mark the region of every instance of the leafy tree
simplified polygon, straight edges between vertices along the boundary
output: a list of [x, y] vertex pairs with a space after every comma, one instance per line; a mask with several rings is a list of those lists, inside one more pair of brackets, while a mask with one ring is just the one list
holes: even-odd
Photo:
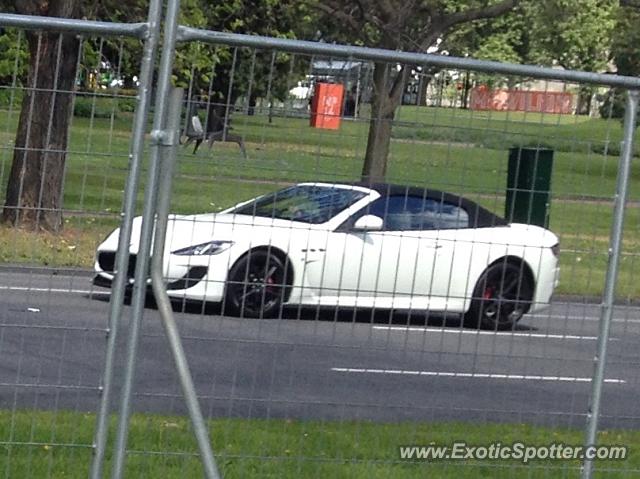
[[[607, 71], [618, 6], [617, 0], [546, 0], [542, 2], [528, 2], [527, 7], [527, 16], [531, 21], [533, 34], [531, 57], [536, 63], [548, 65], [558, 65], [569, 70], [580, 70], [592, 72]], [[580, 87], [577, 108], [578, 114], [589, 114], [594, 87], [585, 85]]]
[[[177, 53], [175, 70], [177, 83], [186, 87], [191, 84], [193, 92], [203, 94], [213, 103], [234, 105], [241, 96], [251, 105], [255, 104], [256, 99], [270, 94], [272, 98], [284, 100], [288, 94], [291, 74], [301, 75], [308, 70], [304, 62], [294, 61], [292, 55], [240, 48], [218, 47], [196, 43], [180, 45]], [[298, 38], [305, 35], [310, 27], [312, 19], [308, 14], [307, 3], [296, 0], [236, 0], [225, 2], [209, 2], [202, 0], [188, 0], [182, 10], [182, 22], [190, 26], [212, 30], [236, 33], [251, 34], [281, 38]]]
[[[607, 71], [616, 17], [619, 7], [615, 0], [524, 0], [512, 12], [491, 22], [483, 21], [468, 24], [454, 32], [445, 41], [445, 48], [455, 55], [468, 55], [475, 58], [550, 66], [558, 66], [568, 69], [596, 72]], [[585, 85], [580, 88], [577, 109], [579, 113], [589, 113], [594, 87]], [[477, 80], [486, 82], [489, 77], [475, 74]]]
[[[615, 19], [616, 24], [613, 30], [610, 58], [614, 65], [619, 75], [640, 76], [640, 39], [640, 2], [636, 1], [621, 2], [621, 8], [617, 11]], [[600, 115], [604, 117], [623, 118], [625, 109], [625, 93], [619, 89], [614, 89], [606, 98], [600, 109]]]
[[615, 26], [615, 15], [618, 10], [618, 3], [614, 0], [545, 0], [541, 2], [527, 2], [525, 15], [529, 18], [533, 37], [531, 55], [533, 60], [543, 64], [556, 64], [566, 69], [598, 72], [606, 69], [613, 30]]
[[[527, 63], [530, 47], [530, 23], [522, 2], [510, 11], [500, 17], [493, 19], [484, 19], [466, 23], [450, 33], [441, 44], [441, 48], [453, 56], [512, 63]], [[514, 87], [515, 79], [511, 77], [500, 77], [494, 74], [476, 73], [466, 72], [462, 101], [463, 107], [467, 107], [469, 91], [474, 83], [485, 85], [491, 88]]]
[[[87, 39], [80, 49], [80, 39], [77, 35], [27, 31], [25, 35], [28, 60], [23, 84], [24, 92], [2, 219], [8, 224], [58, 232], [62, 227], [62, 188], [72, 101], [78, 63], [86, 70], [94, 69], [102, 55], [119, 64], [123, 74], [130, 77], [136, 72], [142, 46], [137, 39]], [[293, 37], [305, 22], [305, 4], [286, 0], [234, 0], [226, 2], [209, 2], [205, 0], [183, 0], [182, 22], [189, 25], [218, 30], [286, 37]], [[190, 44], [179, 52], [175, 80], [183, 83], [193, 69], [205, 89], [211, 80], [212, 96], [222, 102], [235, 102], [237, 95], [248, 94], [249, 76], [253, 78], [252, 96], [263, 94], [266, 86], [266, 73], [272, 71], [282, 79], [290, 69], [289, 56], [277, 55], [272, 69], [271, 60], [250, 66], [250, 62], [240, 62], [232, 97], [226, 99], [232, 56], [231, 49], [207, 47], [203, 45]], [[32, 15], [71, 18], [84, 18], [126, 22], [145, 21], [149, 2], [142, 0], [119, 2], [113, 0], [20, 0], [16, 1], [0, 0], [2, 11]], [[0, 49], [11, 48], [8, 32], [0, 32]], [[285, 81], [274, 81], [274, 95], [283, 97]], [[0, 62], [0, 75], [5, 75], [14, 67]], [[82, 62], [78, 62], [80, 50], [83, 54]]]
[[[392, 50], [406, 50], [423, 52], [460, 26], [478, 20], [498, 17], [510, 11], [518, 4], [520, 0], [466, 0], [462, 1], [444, 0], [361, 0], [357, 2], [342, 0], [319, 0], [313, 5], [324, 14], [326, 19], [343, 26], [343, 35], [352, 35], [359, 39], [364, 45]], [[397, 66], [377, 61], [374, 65], [372, 109], [368, 140], [362, 174], [363, 181], [379, 181], [385, 179], [393, 119], [403, 94], [411, 66]]]
[[[3, 221], [12, 225], [57, 232], [63, 227], [62, 210], [62, 190], [67, 152], [68, 131], [72, 112], [73, 94], [80, 51], [80, 38], [74, 34], [61, 34], [49, 32], [25, 31], [26, 47], [26, 73], [17, 71], [23, 90], [21, 110], [16, 136], [11, 169], [8, 180], [5, 203], [2, 213]], [[69, 18], [97, 18], [116, 20], [136, 21], [146, 17], [146, 2], [135, 0], [123, 4], [113, 0], [91, 1], [61, 0], [21, 0], [13, 2], [0, 0], [3, 11], [29, 15]], [[85, 44], [86, 60], [95, 62], [96, 49], [89, 43]], [[108, 49], [113, 44], [106, 40], [104, 48]], [[4, 74], [4, 65], [0, 63], [0, 74]]]

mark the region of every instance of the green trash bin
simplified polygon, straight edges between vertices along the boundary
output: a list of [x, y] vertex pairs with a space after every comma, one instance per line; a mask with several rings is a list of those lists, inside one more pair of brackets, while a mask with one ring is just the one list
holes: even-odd
[[532, 224], [548, 228], [549, 220], [551, 180], [554, 150], [546, 148], [524, 147], [512, 147], [509, 151], [505, 216], [509, 222], [516, 223]]

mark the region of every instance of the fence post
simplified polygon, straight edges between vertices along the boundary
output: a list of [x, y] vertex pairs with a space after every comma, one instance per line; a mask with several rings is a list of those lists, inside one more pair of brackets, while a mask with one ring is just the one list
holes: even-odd
[[[633, 143], [636, 121], [639, 92], [631, 89], [627, 94], [624, 124], [624, 134], [618, 170], [613, 220], [608, 253], [609, 254], [604, 293], [601, 308], [600, 326], [596, 356], [594, 358], [594, 373], [592, 379], [592, 389], [587, 416], [585, 447], [595, 446], [597, 439], [598, 424], [610, 328], [615, 298], [615, 288], [622, 243], [625, 207], [627, 196], [631, 164], [633, 156]], [[585, 456], [582, 467], [581, 478], [586, 479], [591, 479], [593, 472], [593, 459]]]
[[210, 479], [219, 479], [219, 475], [213, 454], [208, 433], [198, 400], [186, 357], [173, 315], [171, 304], [165, 288], [163, 276], [164, 250], [170, 202], [170, 193], [172, 184], [176, 153], [175, 149], [178, 144], [183, 93], [183, 89], [173, 89], [170, 98], [169, 116], [165, 130], [156, 133], [162, 143], [159, 190], [166, 193], [158, 197], [155, 237], [151, 262], [151, 278], [153, 291], [181, 384], [185, 400], [199, 448], [205, 478]]
[[[160, 24], [163, 0], [152, 0], [149, 7], [148, 20], [149, 27], [144, 43], [136, 112], [134, 120], [130, 158], [130, 170], [125, 188], [121, 226], [118, 245], [130, 245], [133, 218], [135, 214], [135, 203], [138, 190], [144, 146], [144, 136], [146, 131], [155, 62], [160, 34]], [[111, 294], [108, 333], [103, 376], [102, 394], [96, 421], [96, 429], [94, 439], [94, 453], [90, 474], [91, 479], [101, 479], [108, 435], [108, 420], [112, 391], [112, 386], [118, 329], [122, 313], [127, 277], [127, 268], [129, 256], [129, 247], [120, 247], [117, 252], [115, 269], [117, 273], [114, 279]]]
[[[149, 166], [148, 181], [145, 191], [144, 205], [139, 247], [134, 278], [134, 286], [132, 302], [132, 314], [130, 322], [119, 416], [119, 420], [115, 445], [112, 478], [120, 479], [123, 475], [131, 410], [131, 401], [141, 322], [145, 305], [151, 248], [153, 236], [160, 165], [159, 143], [155, 142], [151, 144], [151, 161]], [[161, 62], [159, 67], [153, 125], [153, 131], [162, 131], [166, 121], [170, 86], [170, 81], [175, 51], [180, 0], [169, 0], [166, 13]]]

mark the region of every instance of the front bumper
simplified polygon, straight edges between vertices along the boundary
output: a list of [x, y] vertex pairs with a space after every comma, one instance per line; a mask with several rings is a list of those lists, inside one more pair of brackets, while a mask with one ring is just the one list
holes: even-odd
[[[195, 266], [190, 268], [184, 276], [176, 280], [166, 282], [166, 290], [185, 290], [196, 286], [207, 275], [207, 267]], [[115, 275], [104, 272], [103, 273], [99, 273], [94, 277], [93, 284], [97, 286], [111, 288]], [[132, 286], [134, 279], [131, 277], [128, 278], [128, 285]]]
[[[190, 258], [177, 258], [170, 256], [166, 265], [164, 273], [167, 293], [171, 298], [189, 299], [201, 301], [221, 301], [223, 297], [227, 268], [211, 268], [210, 258], [205, 262], [200, 261], [200, 264], [191, 264]], [[107, 251], [98, 251], [95, 266], [96, 275], [93, 280], [93, 285], [111, 288], [115, 275], [115, 252]], [[130, 254], [127, 271], [127, 287], [132, 288], [134, 281], [136, 262], [136, 254]], [[212, 275], [212, 271], [217, 274]]]

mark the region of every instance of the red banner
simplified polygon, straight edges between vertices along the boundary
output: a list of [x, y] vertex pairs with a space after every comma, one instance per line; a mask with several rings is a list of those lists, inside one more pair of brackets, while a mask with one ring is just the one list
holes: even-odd
[[572, 93], [560, 92], [528, 91], [520, 90], [489, 90], [485, 88], [480, 87], [471, 89], [470, 104], [470, 109], [475, 110], [518, 111], [569, 114], [573, 113], [573, 97]]

